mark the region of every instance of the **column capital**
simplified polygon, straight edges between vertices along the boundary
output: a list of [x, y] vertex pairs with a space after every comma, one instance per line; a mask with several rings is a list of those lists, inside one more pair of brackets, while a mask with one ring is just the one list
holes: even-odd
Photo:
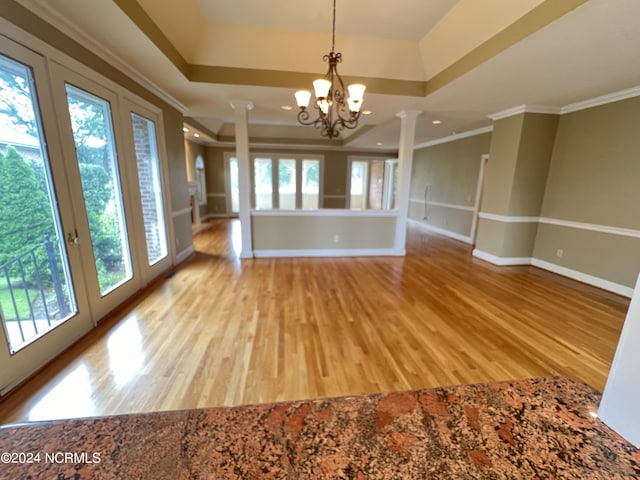
[[231, 100], [230, 103], [231, 107], [236, 110], [252, 110], [254, 106], [255, 105], [251, 102], [253, 101], [243, 100]]
[[421, 115], [423, 112], [419, 110], [402, 110], [395, 115], [401, 119], [406, 118], [417, 118], [417, 116]]

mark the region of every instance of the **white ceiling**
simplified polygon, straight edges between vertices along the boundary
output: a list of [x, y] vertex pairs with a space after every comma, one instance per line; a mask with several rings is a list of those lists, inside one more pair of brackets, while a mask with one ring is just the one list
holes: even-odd
[[[369, 128], [344, 142], [347, 148], [394, 150], [398, 145], [400, 121], [395, 114], [406, 109], [422, 110], [416, 135], [416, 144], [491, 125], [488, 115], [523, 104], [557, 108], [640, 85], [640, 62], [636, 59], [640, 46], [640, 0], [590, 0], [426, 96], [389, 95], [367, 92], [364, 106], [374, 112], [359, 122]], [[296, 124], [296, 110], [284, 111], [281, 106], [294, 104], [293, 88], [191, 82], [112, 0], [19, 0], [22, 4], [182, 108], [215, 135], [227, 135], [233, 133], [233, 113], [229, 100], [251, 100], [256, 107], [249, 114], [251, 137], [320, 140], [319, 131]], [[275, 70], [323, 74], [326, 68], [320, 57], [330, 49], [331, 1], [301, 2], [297, 0], [236, 0], [232, 2], [221, 0], [139, 0], [139, 4], [188, 63], [264, 69], [266, 58]], [[446, 53], [476, 27], [454, 32], [445, 31], [452, 14], [464, 17], [464, 8], [468, 10], [466, 21], [487, 22], [495, 16], [491, 10], [484, 21], [472, 11], [478, 0], [337, 0], [337, 51], [344, 47], [349, 52], [340, 68], [343, 74], [396, 79], [430, 80], [429, 58], [422, 58], [434, 45]], [[484, 5], [514, 6], [513, 0], [482, 0]], [[518, 0], [532, 8], [543, 0]], [[446, 60], [449, 65], [467, 51]], [[484, 40], [479, 34], [474, 44], [481, 45]], [[433, 126], [433, 118], [443, 122]], [[370, 74], [378, 69], [382, 75]]]

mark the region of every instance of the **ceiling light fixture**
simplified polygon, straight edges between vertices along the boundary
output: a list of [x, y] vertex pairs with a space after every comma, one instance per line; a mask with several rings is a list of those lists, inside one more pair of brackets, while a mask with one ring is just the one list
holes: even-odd
[[343, 81], [337, 71], [337, 64], [342, 61], [342, 54], [335, 51], [336, 0], [333, 0], [332, 46], [331, 52], [323, 57], [323, 61], [328, 61], [329, 68], [323, 79], [317, 79], [313, 83], [316, 99], [313, 107], [319, 112], [317, 118], [310, 120], [310, 114], [307, 109], [311, 96], [311, 92], [307, 90], [302, 90], [295, 93], [297, 104], [300, 109], [297, 117], [299, 122], [304, 125], [311, 125], [321, 129], [321, 135], [331, 139], [338, 136], [344, 128], [351, 129], [356, 129], [366, 87], [361, 84], [353, 84], [348, 86], [348, 98], [347, 98]]

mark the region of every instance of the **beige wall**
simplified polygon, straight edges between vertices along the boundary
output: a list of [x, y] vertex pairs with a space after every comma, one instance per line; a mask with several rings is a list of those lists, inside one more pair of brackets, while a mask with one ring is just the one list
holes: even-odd
[[630, 99], [564, 115], [560, 119], [542, 211], [543, 216], [618, 227], [640, 229], [640, 216], [637, 211], [640, 198], [640, 96]]
[[254, 251], [267, 250], [378, 250], [383, 249], [390, 250], [394, 248], [396, 216], [362, 216], [355, 213], [351, 215], [338, 214], [332, 215], [301, 214], [293, 216], [289, 215], [284, 216], [264, 214], [252, 217], [253, 245]]
[[508, 214], [516, 216], [536, 216], [540, 214], [543, 199], [551, 160], [559, 117], [558, 115], [536, 114], [526, 114], [522, 127], [510, 198], [508, 208]]
[[[468, 237], [471, 232], [473, 213], [469, 209], [475, 206], [477, 187], [482, 155], [488, 154], [491, 138], [490, 132], [416, 150], [414, 154], [410, 193], [409, 218], [433, 227]], [[428, 184], [428, 201], [448, 205], [447, 206], [428, 204], [425, 209], [425, 188]], [[455, 208], [455, 206], [467, 208]]]
[[489, 155], [489, 160], [486, 165], [481, 208], [482, 212], [504, 215], [508, 214], [508, 208], [512, 190], [521, 132], [525, 114], [518, 115], [498, 120], [494, 122]]
[[[481, 212], [512, 217], [538, 217], [541, 211], [558, 122], [558, 115], [522, 113], [495, 121], [491, 144], [490, 157], [486, 167]], [[496, 225], [496, 221], [483, 218], [479, 221], [476, 245], [479, 250], [503, 258], [514, 258], [529, 259], [533, 255], [537, 230], [537, 222], [509, 222], [500, 226]]]
[[[631, 230], [631, 236], [595, 231], [588, 228], [570, 228], [560, 225], [540, 224], [534, 255], [538, 259], [632, 288], [640, 270], [640, 218], [639, 210], [640, 196], [640, 96], [629, 99], [567, 114], [560, 117], [541, 214], [545, 218], [600, 226]], [[562, 250], [562, 256], [558, 256], [558, 249]]]
[[494, 216], [480, 219], [476, 247], [478, 256], [487, 253], [496, 262], [530, 261], [535, 265], [626, 295], [630, 294], [640, 269], [640, 217], [637, 206], [640, 202], [640, 134], [640, 96], [562, 115], [522, 114], [495, 121], [481, 211]]

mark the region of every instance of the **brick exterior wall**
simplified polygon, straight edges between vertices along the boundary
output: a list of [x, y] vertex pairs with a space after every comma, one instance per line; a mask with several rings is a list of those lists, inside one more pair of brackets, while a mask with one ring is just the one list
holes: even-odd
[[158, 182], [160, 178], [156, 153], [152, 148], [155, 144], [155, 137], [151, 122], [136, 115], [132, 115], [134, 143], [137, 164], [142, 212], [144, 221], [144, 226], [149, 264], [152, 263], [166, 255], [166, 240], [163, 232], [157, 227], [164, 224], [164, 219], [159, 218], [158, 202], [162, 200]]

